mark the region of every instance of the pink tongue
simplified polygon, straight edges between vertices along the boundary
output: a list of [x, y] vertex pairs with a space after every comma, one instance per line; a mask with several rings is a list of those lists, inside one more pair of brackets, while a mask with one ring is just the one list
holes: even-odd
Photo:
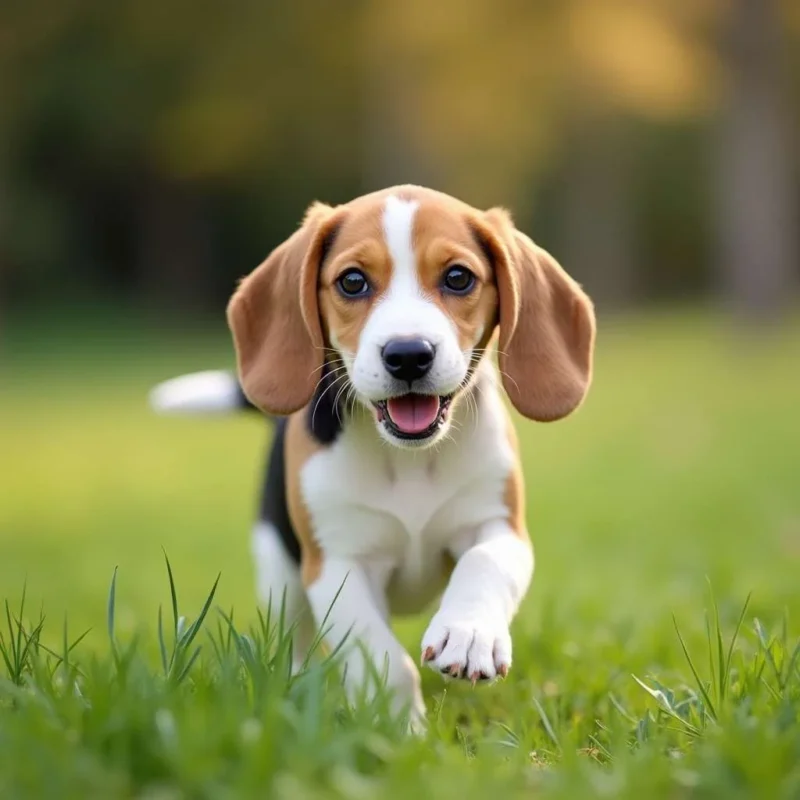
[[417, 434], [429, 428], [434, 422], [439, 412], [439, 399], [435, 396], [410, 394], [387, 400], [387, 411], [391, 420], [398, 429], [404, 433]]

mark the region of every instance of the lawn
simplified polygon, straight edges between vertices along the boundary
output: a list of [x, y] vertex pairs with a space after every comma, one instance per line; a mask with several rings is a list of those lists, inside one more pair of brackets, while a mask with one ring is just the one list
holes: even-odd
[[[390, 797], [631, 797], [799, 797], [800, 788], [800, 657], [792, 661], [800, 624], [800, 320], [766, 333], [736, 331], [711, 314], [664, 312], [602, 321], [594, 387], [584, 408], [571, 419], [551, 426], [519, 423], [529, 499], [528, 520], [538, 559], [534, 584], [514, 625], [514, 665], [506, 681], [474, 690], [426, 673], [423, 684], [433, 723], [427, 740], [409, 740], [378, 705], [344, 709], [332, 662], [315, 663], [296, 681], [286, 678], [283, 636], [258, 620], [248, 537], [270, 429], [257, 418], [167, 419], [152, 416], [145, 403], [150, 385], [180, 372], [231, 364], [230, 346], [223, 325], [174, 327], [87, 313], [82, 327], [46, 316], [9, 327], [0, 347], [0, 594], [11, 602], [11, 618], [0, 620], [9, 666], [0, 659], [0, 797]], [[219, 572], [222, 576], [202, 630], [171, 662], [173, 612], [162, 547], [171, 562], [181, 613], [196, 619]], [[427, 617], [399, 621], [398, 633], [415, 656]], [[26, 585], [25, 638], [34, 638], [24, 658], [17, 652], [15, 615]], [[109, 640], [108, 590], [116, 567], [112, 645]], [[65, 619], [69, 643], [91, 629], [63, 663]], [[163, 610], [166, 671], [159, 643], [159, 605]], [[40, 639], [34, 633], [42, 607], [46, 618]], [[728, 649], [749, 594], [736, 643]], [[203, 645], [198, 659], [189, 665], [195, 644]], [[233, 626], [222, 618], [233, 607]]]

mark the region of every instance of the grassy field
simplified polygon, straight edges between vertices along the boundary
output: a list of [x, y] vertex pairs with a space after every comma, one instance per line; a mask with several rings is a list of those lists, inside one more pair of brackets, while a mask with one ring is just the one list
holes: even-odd
[[[0, 619], [8, 665], [0, 658], [0, 797], [239, 797], [523, 797], [799, 797], [800, 786], [800, 658], [791, 660], [800, 632], [800, 323], [766, 335], [738, 333], [701, 314], [665, 314], [601, 324], [595, 386], [585, 407], [573, 419], [552, 426], [520, 423], [537, 566], [534, 585], [513, 628], [515, 661], [507, 681], [473, 690], [426, 673], [423, 685], [433, 721], [426, 741], [411, 741], [377, 706], [345, 710], [331, 663], [317, 664], [297, 680], [287, 680], [281, 636], [259, 632], [248, 537], [269, 430], [258, 418], [164, 419], [150, 415], [144, 398], [152, 383], [181, 372], [232, 363], [224, 328], [175, 330], [110, 318], [77, 329], [46, 317], [10, 329], [0, 348], [0, 592], [11, 601], [10, 617]], [[172, 563], [181, 613], [196, 619], [219, 572], [222, 576], [202, 631], [172, 659], [173, 613], [162, 547]], [[425, 616], [398, 623], [399, 635], [416, 656]], [[107, 598], [115, 566], [114, 643], [109, 643]], [[15, 620], [24, 584], [27, 588], [24, 635]], [[166, 670], [158, 641], [158, 606], [163, 606]], [[65, 618], [69, 643], [91, 629], [63, 663]], [[746, 600], [752, 592], [734, 647], [728, 651]], [[41, 607], [46, 616], [41, 637], [34, 635]], [[219, 612], [236, 609], [232, 628]], [[201, 654], [183, 675], [197, 643]]]

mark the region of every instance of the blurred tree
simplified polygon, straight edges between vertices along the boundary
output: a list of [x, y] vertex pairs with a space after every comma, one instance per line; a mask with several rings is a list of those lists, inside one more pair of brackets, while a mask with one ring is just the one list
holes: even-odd
[[573, 0], [565, 6], [565, 41], [568, 46], [564, 70], [571, 102], [565, 114], [564, 177], [561, 247], [577, 277], [584, 282], [599, 303], [608, 306], [626, 305], [653, 292], [654, 278], [663, 267], [640, 232], [644, 228], [641, 208], [637, 204], [637, 173], [648, 168], [643, 162], [641, 142], [646, 128], [632, 124], [635, 119], [662, 125], [707, 114], [710, 105], [709, 78], [714, 61], [698, 32], [709, 14], [708, 3], [677, 0], [673, 3]]
[[[716, 34], [746, 0], [543, 0], [410, 0], [405, 1], [247, 0], [236, 5], [145, 0], [44, 0], [4, 4], [0, 38], [0, 166], [9, 199], [0, 253], [9, 291], [19, 298], [49, 294], [63, 300], [72, 287], [124, 294], [173, 307], [221, 306], [237, 279], [293, 228], [310, 200], [343, 201], [359, 192], [402, 181], [430, 183], [480, 206], [510, 205], [520, 225], [553, 249], [599, 299], [612, 304], [703, 285], [708, 275], [706, 177], [702, 168], [707, 123], [724, 86]], [[769, 119], [778, 65], [746, 69], [741, 57], [733, 85], [761, 94], [757, 113], [739, 90], [719, 132], [727, 159], [740, 167], [722, 170], [727, 181], [759, 181], [758, 193], [778, 197], [795, 180], [785, 142], [765, 155], [767, 133], [735, 134]], [[751, 260], [733, 237], [770, 238], [776, 275], [791, 261], [792, 220], [786, 221], [782, 240], [767, 232], [781, 214], [763, 206], [748, 215], [733, 184], [719, 199], [727, 242], [719, 271], [730, 288], [755, 279], [741, 271]], [[771, 279], [745, 293], [776, 294], [782, 279]], [[800, 13], [783, 11], [795, 20], [791, 36], [800, 41]], [[775, 58], [761, 45], [751, 52], [761, 61]]]
[[[373, 90], [373, 110], [383, 103], [383, 127], [369, 129], [377, 142], [367, 142], [367, 151], [381, 153], [375, 160], [387, 166], [379, 175], [413, 174], [436, 175], [444, 188], [479, 205], [510, 204], [520, 223], [549, 246], [553, 240], [567, 265], [603, 304], [629, 303], [648, 282], [642, 278], [633, 177], [640, 168], [627, 119], [640, 118], [662, 122], [705, 115], [711, 107], [710, 79], [716, 66], [707, 42], [698, 33], [714, 11], [707, 0], [649, 1], [635, 4], [620, 0], [571, 0], [533, 4], [515, 0], [442, 0], [433, 7], [422, 0], [410, 0], [401, 6], [388, 0], [372, 3], [371, 51], [375, 55], [367, 72], [382, 75], [381, 89]], [[561, 184], [560, 234], [539, 228], [538, 189], [549, 179]]]
[[796, 172], [787, 138], [790, 115], [787, 92], [786, 51], [779, 4], [773, 0], [731, 0], [724, 23], [721, 48], [726, 66], [723, 107], [718, 126], [719, 150], [719, 214], [720, 236], [719, 269], [726, 297], [741, 312], [749, 316], [769, 316], [786, 304], [796, 280], [799, 262]]
[[[130, 292], [170, 307], [198, 307], [214, 297], [215, 289], [226, 296], [235, 278], [247, 271], [299, 220], [314, 191], [351, 194], [358, 142], [354, 84], [355, 55], [343, 45], [352, 29], [357, 4], [325, 2], [245, 2], [232, 13], [228, 4], [124, 0], [110, 5], [99, 0], [47, 2], [48, 13], [19, 2], [6, 10], [0, 49], [0, 80], [12, 99], [1, 113], [7, 163], [13, 166], [17, 204], [10, 224], [17, 234], [1, 249], [15, 268], [16, 289], [45, 293], [48, 286], [85, 284]], [[249, 254], [243, 263], [225, 263], [229, 233], [212, 224], [211, 209], [236, 195], [241, 213], [251, 218]], [[214, 278], [227, 272], [227, 282]]]
[[635, 153], [625, 138], [625, 120], [603, 114], [596, 116], [579, 114], [567, 126], [569, 154], [564, 165], [561, 217], [561, 234], [558, 246], [559, 256], [577, 279], [586, 286], [596, 303], [604, 307], [624, 306], [640, 298], [638, 255], [637, 218], [632, 177]]
[[361, 26], [361, 67], [360, 72], [362, 153], [360, 159], [362, 191], [372, 191], [396, 184], [411, 183], [434, 186], [441, 185], [442, 179], [428, 157], [429, 153], [414, 136], [413, 120], [419, 111], [416, 101], [419, 86], [424, 80], [425, 62], [418, 55], [410, 52], [403, 34], [403, 23], [409, 16], [405, 4], [376, 1], [366, 5]]

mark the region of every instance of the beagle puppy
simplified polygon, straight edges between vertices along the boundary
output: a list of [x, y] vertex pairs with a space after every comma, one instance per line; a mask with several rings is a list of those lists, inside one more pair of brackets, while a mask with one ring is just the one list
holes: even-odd
[[[525, 493], [513, 427], [500, 388], [523, 417], [538, 421], [560, 420], [580, 406], [590, 384], [596, 326], [592, 302], [551, 256], [518, 230], [504, 209], [479, 210], [436, 191], [407, 184], [370, 194], [336, 207], [314, 203], [297, 231], [240, 283], [226, 311], [237, 355], [238, 378], [219, 371], [183, 376], [156, 387], [152, 400], [161, 412], [209, 411], [253, 407], [277, 419], [253, 544], [260, 599], [296, 622], [295, 658], [301, 662], [317, 626], [325, 624], [327, 644], [335, 648], [348, 635], [361, 646], [344, 648], [346, 685], [358, 692], [369, 674], [381, 673], [415, 726], [423, 723], [425, 712], [418, 669], [392, 633], [389, 615], [420, 612], [440, 598], [420, 644], [421, 662], [448, 676], [477, 683], [506, 675], [513, 661], [509, 625], [531, 581], [534, 559], [525, 519]], [[489, 354], [496, 342], [498, 369]]]

